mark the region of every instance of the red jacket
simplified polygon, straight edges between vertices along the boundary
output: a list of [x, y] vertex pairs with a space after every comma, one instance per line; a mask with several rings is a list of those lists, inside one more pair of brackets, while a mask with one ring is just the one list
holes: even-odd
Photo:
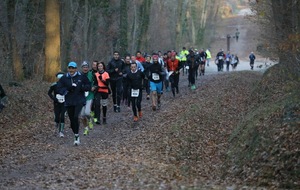
[[167, 60], [167, 65], [168, 71], [174, 71], [174, 72], [179, 70], [179, 61], [180, 60], [176, 59], [173, 61], [170, 59]]
[[140, 63], [144, 63], [145, 62], [145, 58], [141, 56], [142, 57], [136, 57], [136, 61], [137, 59]]

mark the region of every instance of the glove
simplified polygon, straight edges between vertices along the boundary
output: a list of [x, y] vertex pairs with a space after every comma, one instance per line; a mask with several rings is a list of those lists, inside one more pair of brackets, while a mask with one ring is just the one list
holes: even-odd
[[100, 76], [97, 78], [101, 79], [99, 80], [102, 81], [102, 75], [98, 75]]
[[72, 83], [72, 87], [77, 87], [77, 84], [76, 83]]

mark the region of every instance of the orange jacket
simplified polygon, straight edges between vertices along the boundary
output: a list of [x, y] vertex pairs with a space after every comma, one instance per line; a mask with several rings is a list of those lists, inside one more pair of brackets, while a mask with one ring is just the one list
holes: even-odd
[[101, 74], [98, 72], [96, 73], [95, 74], [97, 80], [98, 86], [99, 87], [98, 92], [100, 92], [109, 93], [108, 86], [102, 82], [99, 78], [99, 76], [100, 76], [103, 78], [101, 79], [105, 81], [110, 78], [108, 73], [106, 72], [105, 72], [102, 74]]

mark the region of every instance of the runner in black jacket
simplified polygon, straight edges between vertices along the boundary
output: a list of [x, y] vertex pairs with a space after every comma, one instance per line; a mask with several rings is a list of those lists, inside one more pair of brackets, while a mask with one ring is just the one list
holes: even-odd
[[117, 51], [115, 51], [113, 55], [113, 59], [109, 62], [106, 68], [106, 70], [108, 73], [110, 77], [110, 84], [112, 92], [113, 101], [114, 107], [114, 112], [120, 112], [120, 104], [123, 90], [122, 79], [123, 77], [124, 63], [120, 58], [119, 52]]
[[[131, 70], [127, 75], [127, 82], [130, 94], [130, 98], [132, 103], [132, 109], [134, 116], [134, 121], [138, 121], [138, 117], [141, 118], [142, 116], [141, 104], [142, 98], [142, 94], [143, 80], [145, 77], [144, 73], [137, 69], [137, 64], [135, 63], [131, 63]], [[138, 110], [138, 114], [137, 116], [137, 112]]]
[[[58, 129], [59, 135], [60, 137], [64, 137], [64, 134], [65, 116], [66, 109], [64, 105], [64, 96], [59, 95], [58, 92], [57, 85], [57, 81], [50, 86], [50, 87], [48, 91], [48, 96], [53, 100], [54, 108], [54, 120], [56, 124], [56, 128]], [[61, 72], [60, 72], [56, 74], [57, 79], [59, 79], [65, 74]], [[60, 97], [59, 99], [56, 97]]]

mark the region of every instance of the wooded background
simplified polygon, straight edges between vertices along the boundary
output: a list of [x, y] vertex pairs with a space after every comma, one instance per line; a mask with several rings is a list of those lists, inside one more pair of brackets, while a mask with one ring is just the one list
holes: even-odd
[[[107, 62], [111, 57], [113, 50], [119, 50], [122, 56], [126, 53], [134, 53], [138, 50], [149, 53], [160, 50], [164, 51], [172, 49], [180, 50], [182, 46], [193, 47], [208, 47], [210, 40], [214, 34], [214, 25], [215, 21], [235, 11], [237, 6], [250, 4], [253, 10], [258, 13], [254, 19], [258, 24], [262, 24], [263, 31], [262, 36], [264, 40], [261, 46], [265, 53], [277, 54], [280, 58], [288, 58], [295, 63], [291, 67], [299, 66], [299, 50], [299, 4], [298, 0], [278, 1], [274, 0], [270, 1], [264, 0], [257, 1], [243, 0], [160, 0], [47, 0], [24, 0], [20, 1], [12, 0], [5, 0], [0, 2], [0, 56], [0, 69], [1, 80], [5, 81], [30, 79], [36, 77], [40, 77], [47, 81], [54, 81], [56, 71], [65, 70], [67, 64], [70, 60], [80, 63], [84, 60], [90, 61], [97, 60]], [[287, 56], [286, 51], [295, 56]], [[283, 54], [279, 56], [278, 51]]]

